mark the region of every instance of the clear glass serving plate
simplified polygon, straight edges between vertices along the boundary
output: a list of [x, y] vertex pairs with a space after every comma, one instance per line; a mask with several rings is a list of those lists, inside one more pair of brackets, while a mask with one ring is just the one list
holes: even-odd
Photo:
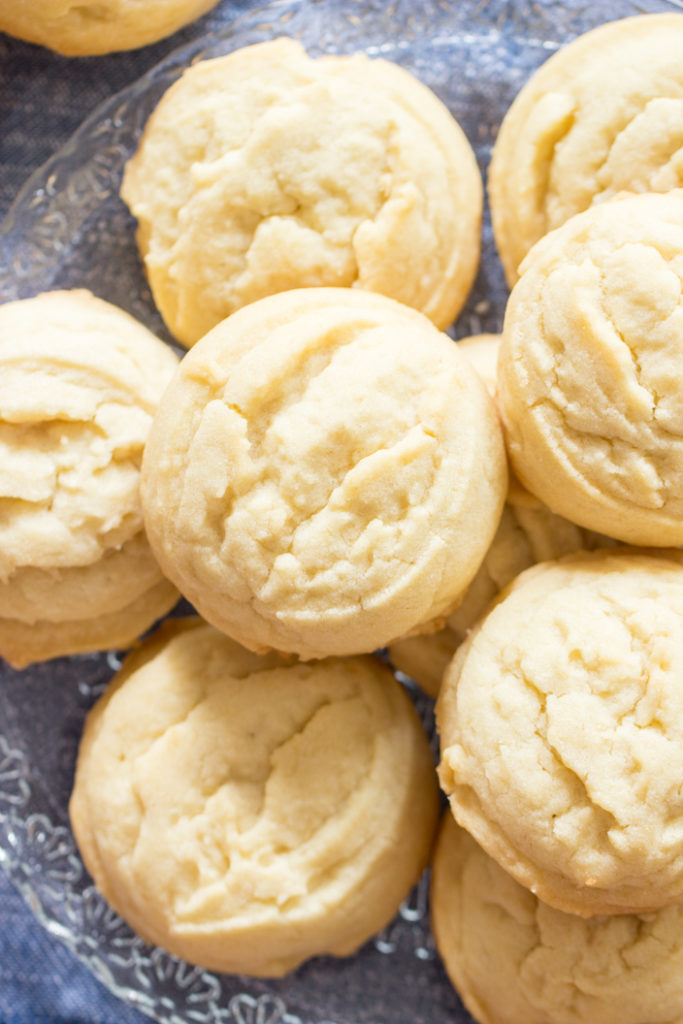
[[[484, 173], [502, 115], [529, 74], [563, 43], [604, 21], [637, 13], [683, 9], [683, 0], [564, 0], [305, 0], [277, 0], [240, 18], [220, 33], [192, 42], [98, 109], [64, 148], [30, 179], [0, 229], [0, 301], [26, 297], [51, 288], [83, 286], [128, 310], [168, 340], [145, 282], [134, 241], [134, 223], [117, 195], [123, 166], [158, 98], [189, 63], [282, 34], [300, 38], [311, 53], [363, 51], [401, 63], [434, 89], [459, 120], [474, 148]], [[145, 945], [100, 899], [81, 863], [68, 824], [67, 806], [83, 717], [120, 662], [111, 652], [55, 660], [17, 673], [0, 665], [0, 863], [15, 881], [42, 923], [80, 957], [113, 992], [164, 1024], [430, 1024], [446, 1020], [459, 1024], [469, 1021], [438, 960], [429, 928], [426, 876], [405, 903], [394, 921], [352, 959], [316, 958], [280, 982], [210, 974]], [[507, 294], [487, 215], [484, 226], [482, 263], [472, 295], [454, 330], [454, 337], [500, 329]], [[431, 710], [424, 699], [421, 707], [429, 723]]]

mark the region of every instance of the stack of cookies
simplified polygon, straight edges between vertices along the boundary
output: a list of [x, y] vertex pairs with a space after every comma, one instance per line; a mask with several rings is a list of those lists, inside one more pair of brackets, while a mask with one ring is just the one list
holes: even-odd
[[[195, 963], [218, 970], [277, 977], [321, 952], [346, 956], [389, 920], [429, 859], [438, 820], [437, 780], [425, 732], [400, 683], [372, 652], [387, 647], [392, 662], [436, 697], [441, 746], [440, 781], [451, 805], [436, 850], [432, 907], [435, 937], [449, 974], [480, 1024], [650, 1024], [683, 1020], [683, 870], [683, 399], [683, 23], [683, 15], [641, 17], [602, 27], [558, 53], [521, 92], [501, 129], [491, 168], [490, 195], [497, 242], [512, 290], [502, 335], [454, 343], [441, 332], [462, 308], [477, 268], [482, 192], [476, 161], [458, 125], [432, 93], [399, 67], [358, 56], [310, 59], [294, 40], [276, 40], [193, 66], [163, 97], [126, 169], [121, 193], [137, 218], [139, 247], [155, 300], [172, 334], [190, 350], [181, 361], [89, 294], [53, 295], [4, 308], [23, 330], [36, 309], [53, 324], [56, 340], [38, 339], [22, 364], [8, 345], [8, 374], [38, 373], [2, 422], [2, 444], [27, 470], [3, 481], [14, 562], [5, 566], [0, 651], [15, 664], [136, 639], [182, 593], [202, 616], [168, 622], [136, 648], [86, 722], [71, 805], [74, 833], [98, 888], [142, 936]], [[38, 609], [49, 585], [51, 618], [43, 623]]]
[[[506, 577], [501, 528], [488, 557], [505, 586], [478, 621], [466, 620], [467, 637], [455, 614], [443, 639], [454, 656], [442, 674], [436, 711], [441, 741], [440, 781], [451, 805], [437, 844], [432, 887], [432, 922], [444, 964], [468, 1007], [481, 1024], [641, 1024], [682, 1019], [683, 770], [683, 592], [679, 549], [683, 541], [682, 412], [679, 383], [683, 376], [683, 195], [682, 191], [683, 25], [677, 15], [628, 20], [596, 30], [559, 53], [524, 88], [502, 126], [491, 167], [490, 192], [496, 237], [512, 290], [499, 349], [494, 387], [512, 470], [524, 490], [547, 507], [546, 524], [562, 515], [576, 524], [573, 551]], [[419, 658], [419, 650], [398, 644], [395, 657]], [[485, 583], [493, 594], [497, 574], [489, 567]], [[603, 534], [622, 542], [607, 547]]]

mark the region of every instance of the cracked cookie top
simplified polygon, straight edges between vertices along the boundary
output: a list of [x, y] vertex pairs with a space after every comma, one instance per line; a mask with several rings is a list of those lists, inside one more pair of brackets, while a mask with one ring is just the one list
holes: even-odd
[[683, 906], [677, 905], [646, 915], [627, 914], [595, 917], [588, 920], [550, 908], [500, 868], [448, 815], [444, 819], [434, 857], [430, 898], [433, 933], [446, 970], [471, 1013], [482, 1024], [658, 1024], [683, 1020]]
[[662, 546], [683, 544], [683, 394], [680, 384], [683, 368], [683, 189], [664, 194], [626, 195], [579, 214], [536, 244], [526, 259], [507, 306], [499, 360], [497, 398], [506, 432], [512, 467], [524, 485], [554, 511], [582, 525], [632, 544]]
[[461, 129], [435, 95], [401, 67], [365, 56], [308, 58], [300, 44], [284, 37], [194, 65], [168, 91], [149, 120], [138, 150], [126, 167], [121, 194], [138, 220], [138, 240], [155, 300], [171, 332], [187, 347], [237, 308], [272, 293], [308, 286], [352, 286], [386, 294], [425, 313], [440, 327], [448, 326], [464, 303], [478, 265], [482, 186], [474, 155]]
[[663, 192], [683, 185], [683, 14], [667, 13], [630, 17], [598, 27], [561, 49], [536, 72], [516, 98], [503, 121], [493, 151], [488, 186], [496, 241], [509, 285], [515, 284], [522, 259], [536, 241], [577, 213], [622, 191]]
[[145, 538], [139, 489], [142, 452], [161, 393], [179, 362], [173, 351], [127, 313], [83, 290], [51, 292], [0, 306], [0, 654], [17, 666], [62, 654], [130, 643], [177, 600], [175, 588], [164, 579]]
[[437, 822], [438, 788], [428, 740], [408, 695], [377, 658], [365, 658], [287, 665], [275, 655], [255, 656], [198, 619], [168, 621], [129, 658], [86, 720], [69, 811], [78, 845], [99, 889], [116, 910], [146, 939], [191, 962], [213, 970], [278, 977], [312, 955], [348, 955], [391, 919], [426, 864]]
[[455, 817], [506, 870], [550, 905], [580, 915], [650, 911], [683, 900], [683, 687], [683, 570], [678, 559], [623, 550], [575, 554], [528, 569], [508, 588], [459, 650], [443, 681], [437, 709], [442, 755], [439, 775]]
[[369, 652], [447, 612], [474, 576], [497, 527], [507, 484], [502, 434], [492, 400], [458, 347], [419, 313], [382, 296], [350, 289], [305, 289], [269, 297], [240, 310], [217, 327], [186, 355], [162, 402], [144, 455], [142, 492], [145, 521], [152, 546], [164, 570], [207, 620], [253, 650], [272, 648], [308, 658]]

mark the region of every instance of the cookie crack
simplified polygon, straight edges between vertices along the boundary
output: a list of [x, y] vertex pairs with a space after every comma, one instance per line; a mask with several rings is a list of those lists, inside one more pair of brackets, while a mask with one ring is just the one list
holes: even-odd
[[[335, 180], [329, 179], [322, 184], [318, 195], [308, 200], [297, 194], [283, 170], [275, 165], [269, 167], [277, 186], [282, 209], [269, 212], [264, 203], [245, 204], [237, 201], [238, 195], [228, 196], [228, 210], [247, 210], [255, 219], [250, 239], [240, 256], [240, 270], [235, 273], [231, 288], [233, 295], [238, 296], [248, 289], [256, 252], [259, 245], [259, 236], [271, 221], [289, 222], [300, 226], [316, 235], [332, 250], [343, 252], [346, 260], [340, 279], [335, 279], [334, 285], [349, 287], [357, 284], [361, 276], [355, 239], [359, 230], [368, 223], [375, 224], [392, 196], [396, 175], [396, 165], [399, 161], [398, 130], [393, 124], [388, 127], [384, 149], [384, 167], [376, 174], [379, 180], [387, 178], [392, 184], [382, 186], [385, 197], [378, 203], [368, 208], [355, 208], [353, 196], [348, 189], [341, 188]], [[329, 227], [319, 207], [330, 200], [339, 200], [342, 207], [342, 217], [348, 219], [348, 227], [340, 232]], [[307, 283], [312, 286], [331, 283], [328, 266], [323, 262], [323, 267], [316, 269]], [[258, 122], [252, 127], [249, 139], [230, 153], [240, 154], [247, 150], [251, 139], [257, 131]], [[198, 192], [212, 184], [212, 178], [196, 186]], [[182, 219], [180, 209], [176, 216], [176, 224]], [[299, 279], [299, 287], [305, 282]], [[193, 196], [187, 201], [192, 204]]]
[[[562, 750], [550, 739], [549, 732], [552, 725], [552, 711], [548, 711], [548, 694], [540, 688], [519, 664], [518, 675], [523, 684], [535, 694], [539, 709], [540, 722], [534, 729], [534, 733], [552, 758], [561, 775], [567, 780], [573, 780], [572, 789], [583, 794], [583, 805], [589, 808], [601, 820], [603, 833], [608, 836], [610, 828], [620, 825], [615, 815], [599, 801], [591, 791], [589, 779], [585, 778], [566, 760]], [[577, 799], [573, 796], [570, 808], [560, 813], [553, 814], [552, 827], [554, 832], [556, 819], [576, 810]], [[577, 855], [572, 853], [571, 860]]]
[[[415, 431], [416, 427], [409, 427], [402, 436], [389, 445], [378, 447], [349, 463], [340, 479], [335, 480], [323, 501], [301, 518], [293, 525], [284, 545], [279, 549], [279, 554], [292, 555], [301, 531], [311, 525], [319, 517], [328, 511], [335, 494], [342, 490], [350, 476], [381, 453], [389, 453], [401, 448], [410, 434]], [[373, 522], [380, 517], [367, 514], [354, 523], [354, 530], [358, 536]], [[438, 451], [432, 450], [432, 480], [438, 470], [440, 457]], [[314, 568], [306, 569], [299, 560], [299, 567], [306, 571], [309, 581], [318, 576], [318, 570]], [[399, 519], [400, 515], [380, 519], [385, 527], [395, 519]], [[269, 575], [265, 587], [269, 586], [277, 570], [274, 566]], [[405, 500], [402, 504], [402, 511], [409, 511], [410, 505]], [[418, 426], [425, 436], [431, 436], [429, 432]], [[280, 539], [285, 539], [284, 533]]]
[[[661, 87], [657, 95], [647, 97], [644, 101], [625, 123], [622, 123], [609, 142], [606, 156], [595, 172], [595, 200], [601, 201], [605, 198], [614, 194], [614, 190], [611, 186], [605, 185], [601, 188], [597, 188], [606, 177], [606, 169], [613, 151], [618, 144], [620, 140], [636, 120], [646, 115], [648, 108], [655, 101], [659, 99], [679, 99], [678, 93], [673, 90], [669, 93], [662, 95], [664, 91]], [[671, 147], [666, 164], [658, 162], [657, 166], [658, 170], [671, 163], [674, 157], [681, 149], [680, 139], [675, 136], [670, 140]], [[649, 190], [646, 185], [645, 191]], [[661, 142], [661, 135], [658, 140]], [[639, 191], [643, 189], [633, 189]]]
[[[598, 188], [599, 180], [603, 173], [615, 144], [635, 119], [642, 114], [652, 97], [639, 105], [635, 113], [629, 112], [624, 114], [622, 118], [613, 123], [609, 127], [610, 131], [605, 140], [603, 158], [592, 173], [590, 192], [592, 196], [603, 196], [607, 190]], [[552, 225], [548, 210], [551, 203], [562, 199], [562, 195], [549, 185], [552, 179], [552, 166], [559, 143], [567, 137], [579, 119], [574, 113], [567, 130], [553, 147], [550, 155], [546, 180], [548, 185], [544, 193], [543, 209], [546, 231], [550, 230]], [[571, 212], [576, 213], [588, 208], [593, 200], [589, 200], [588, 205]]]

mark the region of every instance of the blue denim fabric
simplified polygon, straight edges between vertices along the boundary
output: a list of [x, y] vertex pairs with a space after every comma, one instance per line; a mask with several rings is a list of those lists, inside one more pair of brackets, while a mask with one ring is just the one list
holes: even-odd
[[128, 1007], [107, 991], [94, 977], [63, 945], [40, 926], [9, 879], [0, 870], [0, 1024], [149, 1024], [149, 1018]]

